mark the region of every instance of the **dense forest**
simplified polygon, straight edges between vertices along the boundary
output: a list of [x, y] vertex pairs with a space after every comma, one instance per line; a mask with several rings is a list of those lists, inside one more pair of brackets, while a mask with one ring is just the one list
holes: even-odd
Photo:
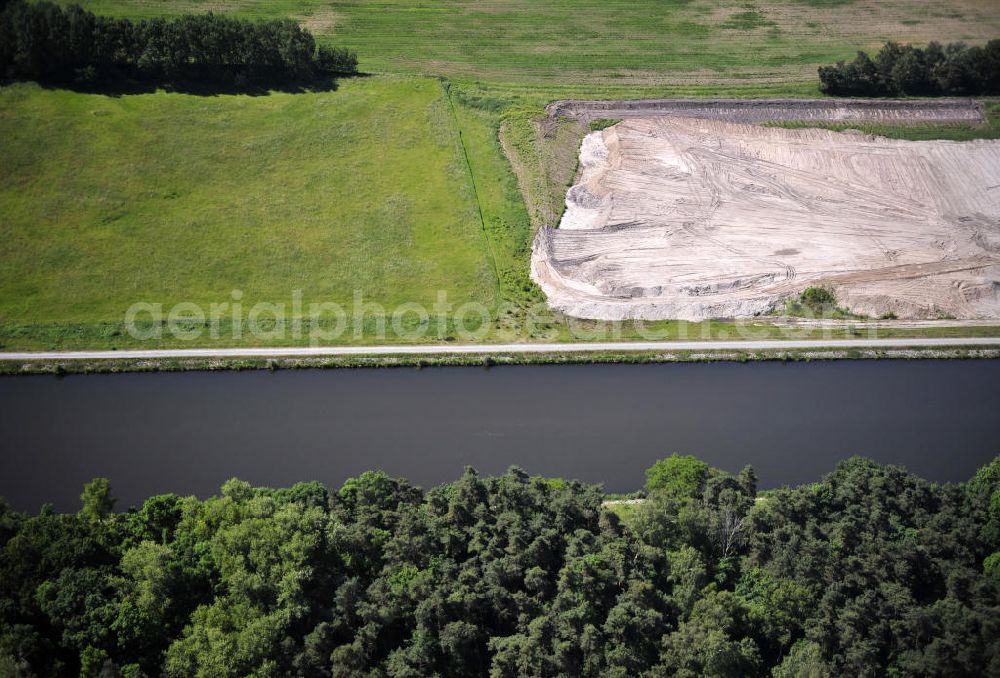
[[345, 49], [322, 46], [317, 48], [312, 34], [290, 19], [252, 22], [209, 13], [183, 16], [169, 20], [157, 18], [137, 21], [95, 15], [74, 4], [65, 9], [49, 2], [28, 3], [23, 0], [0, 0], [0, 76], [9, 79], [21, 79], [96, 87], [103, 84], [130, 81], [160, 85], [176, 85], [182, 83], [209, 83], [235, 85], [295, 83], [357, 71], [357, 55]]
[[873, 58], [861, 50], [853, 61], [818, 68], [823, 93], [842, 96], [881, 97], [887, 96], [994, 95], [1000, 94], [1000, 39], [988, 42], [984, 47], [968, 46], [963, 43], [950, 43], [945, 46], [933, 41], [924, 48], [887, 42]]
[[315, 482], [269, 490], [231, 479], [212, 499], [163, 495], [117, 513], [108, 482], [99, 478], [86, 486], [78, 513], [26, 515], [0, 507], [0, 675], [9, 676], [539, 676], [979, 676], [1000, 674], [1000, 457], [963, 485], [939, 485], [862, 458], [847, 459], [820, 483], [759, 494], [751, 468], [732, 476], [690, 457], [672, 456], [649, 469], [645, 502], [608, 507], [598, 486], [529, 476], [515, 467], [501, 477], [481, 477], [471, 469], [455, 482], [426, 491], [374, 471], [350, 480], [336, 493]]

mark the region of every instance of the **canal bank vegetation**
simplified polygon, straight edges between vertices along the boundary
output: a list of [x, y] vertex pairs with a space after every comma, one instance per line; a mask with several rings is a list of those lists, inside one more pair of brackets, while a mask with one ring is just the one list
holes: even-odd
[[100, 359], [80, 359], [24, 361], [0, 360], [0, 375], [56, 375], [143, 372], [242, 370], [397, 368], [476, 367], [487, 369], [494, 367], [526, 365], [548, 365], [631, 364], [735, 362], [746, 363], [760, 361], [804, 362], [823, 360], [889, 359], [898, 360], [945, 359], [1000, 359], [1000, 349], [970, 347], [886, 349], [816, 349], [749, 351], [617, 351], [467, 354], [452, 355], [430, 354], [405, 354], [370, 356], [291, 357], [274, 358]]
[[106, 479], [85, 486], [77, 513], [20, 513], [0, 502], [0, 673], [6, 676], [473, 676], [666, 676], [997, 675], [1000, 663], [1000, 456], [962, 484], [943, 485], [855, 456], [817, 483], [772, 491], [760, 502], [752, 468], [729, 474], [691, 457], [674, 456], [650, 468], [643, 503], [630, 506], [625, 520], [603, 507], [600, 487], [532, 476], [515, 467], [500, 477], [482, 477], [469, 468], [457, 481], [426, 491], [380, 472], [366, 472], [335, 491], [313, 482], [273, 490], [231, 479], [210, 499], [162, 494], [118, 513]]

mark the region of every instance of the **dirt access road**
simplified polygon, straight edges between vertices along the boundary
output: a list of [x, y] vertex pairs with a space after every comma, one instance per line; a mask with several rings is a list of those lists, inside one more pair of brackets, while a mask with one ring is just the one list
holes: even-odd
[[655, 102], [560, 102], [550, 106], [550, 116], [625, 117], [625, 121], [585, 137], [580, 150], [581, 175], [569, 191], [559, 229], [541, 228], [533, 248], [532, 273], [554, 307], [572, 316], [607, 320], [740, 318], [779, 311], [809, 285], [834, 288], [842, 306], [875, 318], [887, 313], [902, 319], [990, 319], [1000, 317], [1000, 141], [899, 141], [857, 133], [769, 128], [747, 123], [769, 120], [881, 121], [890, 122], [976, 122], [983, 111], [975, 101], [673, 101]]

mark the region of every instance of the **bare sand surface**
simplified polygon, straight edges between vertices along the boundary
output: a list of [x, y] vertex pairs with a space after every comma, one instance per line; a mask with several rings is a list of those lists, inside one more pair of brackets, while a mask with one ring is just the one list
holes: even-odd
[[908, 141], [814, 129], [792, 130], [713, 120], [663, 116], [633, 118], [586, 137], [580, 149], [581, 173], [567, 195], [567, 208], [558, 229], [542, 228], [535, 239], [531, 272], [554, 307], [576, 317], [603, 319], [681, 319], [736, 318], [776, 312], [808, 286], [827, 286], [836, 292], [839, 304], [855, 312], [876, 317], [893, 312], [899, 319], [1000, 318], [1000, 141]]
[[774, 312], [811, 285], [833, 288], [841, 305], [872, 317], [892, 312], [901, 319], [1000, 318], [1000, 141], [900, 141], [860, 134], [811, 129], [791, 130], [702, 119], [658, 117], [631, 119], [586, 137], [580, 149], [581, 175], [567, 195], [566, 210], [558, 229], [542, 228], [536, 237], [531, 272], [554, 306], [572, 316], [610, 320], [629, 318], [694, 320], [742, 317]]

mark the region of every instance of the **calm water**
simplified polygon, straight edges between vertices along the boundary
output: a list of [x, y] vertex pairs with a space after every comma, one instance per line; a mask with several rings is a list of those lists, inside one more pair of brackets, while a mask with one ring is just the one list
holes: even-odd
[[359, 370], [144, 374], [0, 378], [0, 494], [21, 510], [35, 510], [46, 500], [62, 511], [76, 508], [82, 484], [94, 476], [109, 476], [122, 509], [156, 492], [209, 495], [229, 476], [276, 487], [314, 478], [332, 486], [365, 470], [380, 468], [426, 487], [457, 478], [466, 464], [492, 475], [515, 463], [531, 473], [603, 482], [610, 492], [640, 488], [645, 467], [674, 451], [697, 455], [711, 464], [734, 471], [753, 463], [764, 487], [817, 480], [840, 459], [855, 453], [903, 465], [926, 477], [944, 482], [965, 479], [1000, 451], [1000, 361], [849, 361], [845, 362], [572, 366]]

